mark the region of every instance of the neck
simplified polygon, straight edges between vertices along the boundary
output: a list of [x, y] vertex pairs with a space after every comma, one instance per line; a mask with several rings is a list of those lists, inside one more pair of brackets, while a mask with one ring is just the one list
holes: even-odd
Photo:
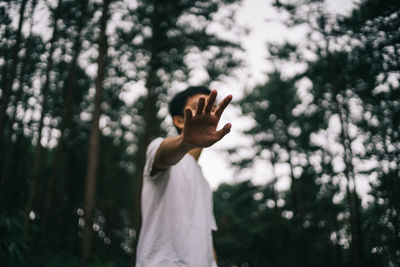
[[194, 157], [197, 162], [201, 154], [202, 150], [202, 148], [193, 148], [195, 149], [191, 149], [188, 153], [193, 157]]

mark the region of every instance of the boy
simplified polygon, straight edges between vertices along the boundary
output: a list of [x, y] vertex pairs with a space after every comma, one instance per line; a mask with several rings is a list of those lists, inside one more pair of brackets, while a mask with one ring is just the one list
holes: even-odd
[[219, 141], [230, 132], [231, 124], [227, 123], [222, 129], [218, 130], [216, 128], [223, 112], [232, 99], [231, 95], [227, 96], [219, 105], [215, 106], [217, 91], [200, 86], [201, 87], [191, 87], [173, 97], [169, 107], [173, 122], [180, 135], [164, 138], [157, 138], [149, 144], [146, 154], [146, 163], [143, 177], [142, 202], [142, 225], [137, 250], [137, 258], [136, 267], [168, 267], [172, 266], [203, 267], [216, 266], [215, 256], [212, 243], [212, 231], [217, 229], [213, 212], [212, 201], [212, 192], [208, 183], [204, 178], [200, 167], [197, 162], [203, 148], [208, 147]]

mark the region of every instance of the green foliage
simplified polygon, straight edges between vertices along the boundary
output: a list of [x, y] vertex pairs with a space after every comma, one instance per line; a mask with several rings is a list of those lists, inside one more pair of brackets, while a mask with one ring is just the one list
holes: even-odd
[[21, 241], [20, 235], [21, 225], [21, 220], [16, 216], [11, 216], [7, 213], [1, 212], [0, 215], [0, 234], [1, 238], [0, 243], [0, 266], [12, 266], [16, 264], [25, 264], [27, 260], [26, 255], [29, 250], [29, 248], [25, 242]]
[[[266, 220], [254, 224], [271, 226], [263, 230], [280, 234], [285, 243], [285, 255], [292, 255], [289, 261], [276, 252], [265, 252], [270, 256], [261, 260], [263, 266], [393, 266], [399, 265], [399, 204], [397, 194], [400, 182], [398, 145], [400, 128], [398, 119], [400, 98], [399, 75], [399, 1], [361, 1], [349, 16], [334, 16], [326, 12], [325, 1], [275, 1], [275, 7], [286, 14], [285, 24], [289, 27], [304, 26], [308, 29], [307, 41], [297, 44], [288, 43], [268, 45], [269, 55], [275, 69], [267, 75], [265, 84], [259, 85], [248, 91], [239, 103], [244, 114], [254, 119], [254, 124], [246, 133], [254, 141], [247, 157], [235, 162], [240, 167], [248, 167], [254, 163], [263, 164], [273, 174], [266, 186], [275, 197], [270, 204], [281, 202], [279, 218], [290, 212], [294, 217], [285, 223], [280, 219], [275, 225], [270, 222], [274, 215], [269, 213]], [[284, 67], [291, 64], [298, 64], [306, 68], [291, 77], [283, 77]], [[368, 195], [361, 195], [363, 205], [361, 205], [359, 186], [368, 179], [371, 185]], [[276, 185], [280, 180], [290, 178], [290, 189], [277, 190]], [[240, 265], [250, 262], [243, 255], [249, 255], [247, 251], [242, 255], [234, 255], [239, 259], [232, 264]], [[236, 154], [242, 147], [229, 151], [237, 158]], [[276, 170], [286, 169], [288, 174], [278, 174]], [[232, 202], [232, 210], [231, 214], [239, 213]], [[229, 241], [229, 237], [217, 237]], [[286, 233], [290, 238], [284, 239]], [[305, 89], [304, 82], [309, 84]], [[250, 230], [246, 233], [251, 236]]]
[[274, 248], [262, 242], [269, 238], [270, 231], [267, 231], [270, 224], [266, 224], [263, 220], [265, 214], [268, 210], [262, 201], [263, 197], [256, 200], [254, 196], [263, 196], [261, 188], [253, 185], [247, 181], [235, 185], [221, 184], [214, 194], [214, 206], [217, 223], [219, 230], [214, 234], [216, 251], [218, 256], [218, 262], [220, 266], [229, 266], [247, 264], [251, 266], [257, 266], [270, 260], [269, 258], [270, 252], [268, 249]]

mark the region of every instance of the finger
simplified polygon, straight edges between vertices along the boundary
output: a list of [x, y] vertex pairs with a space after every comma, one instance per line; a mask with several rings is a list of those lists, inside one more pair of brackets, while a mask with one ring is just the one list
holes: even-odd
[[192, 111], [188, 106], [186, 109], [185, 107], [184, 114], [184, 118], [185, 122], [188, 121], [190, 121], [191, 120], [193, 116]]
[[201, 115], [203, 111], [205, 102], [205, 97], [203, 96], [201, 96], [198, 101], [196, 112], [196, 115]]
[[231, 123], [226, 123], [228, 124], [225, 124], [223, 128], [217, 131], [217, 135], [219, 140], [223, 138], [224, 136], [230, 132], [232, 126]]
[[222, 114], [224, 110], [228, 105], [231, 101], [232, 99], [232, 95], [228, 95], [228, 96], [224, 98], [218, 106], [215, 111], [215, 115], [218, 115], [216, 116], [221, 117]]
[[216, 90], [212, 90], [210, 94], [207, 99], [207, 103], [204, 109], [205, 114], [206, 113], [210, 113], [212, 109], [215, 102], [217, 96], [217, 92]]

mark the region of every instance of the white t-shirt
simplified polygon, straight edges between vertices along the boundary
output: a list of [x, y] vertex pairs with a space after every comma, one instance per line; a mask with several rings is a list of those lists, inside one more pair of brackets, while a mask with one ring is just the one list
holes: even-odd
[[150, 177], [150, 173], [156, 152], [164, 138], [157, 138], [150, 143], [147, 149], [142, 192], [142, 223], [137, 250], [136, 267], [207, 267], [216, 266], [213, 255], [212, 230], [217, 230], [212, 205], [212, 192], [202, 173], [201, 168], [193, 157], [187, 154], [175, 165]]

